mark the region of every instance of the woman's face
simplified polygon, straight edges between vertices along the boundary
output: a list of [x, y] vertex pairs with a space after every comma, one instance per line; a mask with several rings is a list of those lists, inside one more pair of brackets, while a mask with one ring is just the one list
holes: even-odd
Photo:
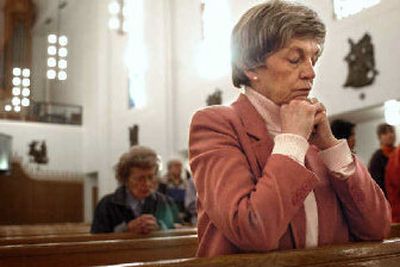
[[265, 66], [260, 67], [255, 69], [246, 71], [246, 74], [250, 80], [252, 88], [274, 102], [275, 104], [280, 105], [287, 103], [294, 99], [306, 99], [312, 87], [315, 76], [314, 67], [320, 54], [321, 49], [319, 44], [316, 40], [310, 39], [300, 39], [294, 38], [289, 41], [288, 45], [267, 57], [265, 61]]
[[390, 130], [387, 130], [387, 131], [379, 136], [379, 140], [381, 145], [390, 146], [394, 146], [396, 138], [395, 132]]
[[182, 164], [179, 162], [174, 162], [176, 163], [172, 163], [169, 169], [169, 172], [175, 176], [180, 177], [182, 170]]
[[127, 186], [130, 192], [136, 199], [141, 200], [145, 199], [147, 197], [151, 194], [153, 188], [153, 184], [155, 177], [155, 168], [147, 168], [143, 169], [143, 168], [132, 167], [130, 170], [130, 174], [127, 181]]

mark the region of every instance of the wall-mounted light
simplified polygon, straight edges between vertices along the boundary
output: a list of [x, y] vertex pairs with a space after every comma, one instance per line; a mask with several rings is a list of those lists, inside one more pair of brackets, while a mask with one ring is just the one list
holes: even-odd
[[337, 19], [342, 19], [349, 16], [356, 14], [360, 12], [364, 9], [368, 8], [380, 3], [380, 0], [333, 0], [334, 4], [334, 12]]
[[129, 0], [111, 0], [111, 2], [109, 2], [108, 9], [110, 16], [108, 23], [108, 26], [110, 30], [114, 30], [122, 34], [126, 33], [128, 31], [127, 22], [128, 17], [127, 13], [127, 1]]
[[388, 124], [393, 125], [399, 125], [400, 123], [400, 102], [392, 99], [392, 100], [385, 101], [384, 106], [384, 112], [385, 120]]
[[68, 50], [67, 48], [68, 40], [67, 36], [63, 35], [58, 35], [53, 33], [48, 35], [48, 47], [47, 51], [48, 55], [47, 62], [47, 78], [52, 80], [54, 79], [63, 80], [67, 80], [67, 71], [66, 73], [67, 65], [67, 60]]
[[6, 104], [4, 108], [4, 109], [6, 112], [10, 112], [12, 110], [12, 106], [10, 104]]
[[7, 113], [13, 110], [16, 112], [21, 112], [21, 107], [28, 107], [30, 104], [30, 98], [29, 100], [30, 92], [30, 69], [26, 68], [14, 67], [12, 71], [12, 85], [13, 83], [11, 103], [4, 105], [4, 109]]

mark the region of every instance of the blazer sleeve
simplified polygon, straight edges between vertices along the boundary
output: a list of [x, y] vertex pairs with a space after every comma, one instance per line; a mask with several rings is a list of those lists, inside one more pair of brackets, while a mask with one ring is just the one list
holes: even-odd
[[398, 223], [400, 222], [400, 177], [399, 179], [400, 171], [400, 147], [398, 147], [389, 158], [388, 163], [386, 167], [385, 181], [385, 185], [387, 192], [387, 196], [388, 200], [392, 207], [392, 216], [393, 222]]
[[318, 182], [318, 178], [311, 172], [287, 156], [276, 154], [270, 156], [265, 165], [261, 177], [256, 177], [252, 172], [242, 146], [239, 141], [237, 129], [232, 122], [232, 113], [226, 113], [211, 109], [199, 111], [194, 115], [191, 123], [189, 143], [191, 168], [198, 193], [199, 204], [217, 229], [223, 233], [225, 237], [242, 250], [261, 251], [276, 249], [282, 236], [287, 230], [289, 223], [302, 206], [307, 195], [311, 192]]
[[354, 156], [355, 172], [351, 176], [344, 180], [331, 176], [331, 182], [342, 205], [342, 208], [348, 223], [350, 232], [356, 240], [381, 240], [388, 236], [390, 231], [391, 215], [391, 211], [390, 206], [379, 186], [374, 182], [366, 167], [362, 164], [356, 156]]
[[113, 232], [113, 227], [112, 223], [110, 219], [109, 210], [109, 203], [108, 203], [106, 198], [103, 198], [98, 204], [95, 210], [93, 220], [91, 227], [91, 233], [109, 233]]

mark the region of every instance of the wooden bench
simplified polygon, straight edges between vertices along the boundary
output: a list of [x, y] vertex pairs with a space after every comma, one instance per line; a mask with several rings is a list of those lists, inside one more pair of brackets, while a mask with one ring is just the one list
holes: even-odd
[[46, 235], [40, 236], [21, 236], [0, 238], [0, 245], [32, 244], [47, 243], [75, 242], [89, 241], [102, 240], [114, 240], [133, 239], [153, 237], [167, 237], [176, 236], [193, 235], [197, 234], [197, 228], [182, 228], [180, 229], [175, 229], [160, 231], [153, 232], [145, 236], [141, 235], [137, 235], [129, 233], [118, 233], [96, 234], [85, 233], [77, 234]]
[[139, 239], [121, 240], [104, 240], [81, 242], [48, 243], [19, 245], [6, 245], [0, 246], [0, 266], [66, 266], [97, 265], [112, 264], [124, 262], [142, 262], [166, 259], [173, 259], [194, 257], [197, 247], [197, 235], [188, 235], [190, 236], [159, 237]]
[[396, 223], [398, 224], [392, 224], [391, 227], [390, 238], [400, 237], [400, 223]]
[[312, 249], [295, 250], [254, 254], [240, 254], [228, 255], [211, 258], [199, 258], [183, 259], [165, 260], [153, 262], [139, 262], [127, 264], [110, 265], [113, 267], [131, 267], [135, 266], [152, 267], [204, 267], [215, 266], [219, 267], [238, 266], [260, 267], [277, 266], [293, 266], [334, 267], [339, 266], [343, 267], [370, 266], [392, 267], [400, 265], [400, 239], [394, 239], [381, 242], [363, 242], [337, 246], [329, 246]]
[[82, 223], [63, 223], [61, 224], [49, 224], [27, 225], [0, 225], [0, 238], [8, 237], [27, 236], [31, 236], [56, 235], [71, 234], [90, 233], [90, 224]]

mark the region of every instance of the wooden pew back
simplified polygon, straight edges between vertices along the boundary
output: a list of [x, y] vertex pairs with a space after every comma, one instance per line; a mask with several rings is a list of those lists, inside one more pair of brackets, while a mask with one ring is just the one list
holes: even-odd
[[392, 224], [391, 226], [391, 230], [389, 238], [395, 238], [400, 237], [400, 223], [395, 223], [397, 224]]
[[71, 234], [90, 233], [90, 224], [82, 223], [64, 223], [60, 224], [49, 224], [27, 225], [0, 225], [0, 238], [8, 237], [27, 236], [32, 236], [55, 235]]
[[[130, 264], [123, 264], [124, 267], [142, 266], [145, 267], [205, 267], [214, 266], [219, 267], [240, 266], [257, 267], [280, 266], [300, 266], [329, 267], [340, 266], [344, 267], [367, 266], [389, 267], [399, 266], [400, 260], [400, 239], [395, 239], [382, 242], [375, 242], [355, 243], [338, 246], [329, 246], [312, 249], [296, 250], [255, 254], [240, 254], [228, 255], [211, 258], [199, 258], [170, 260], [142, 263], [144, 262], [138, 262]], [[118, 267], [122, 265], [112, 265], [112, 267]]]
[[164, 237], [159, 237], [143, 239], [123, 240], [102, 240], [82, 242], [47, 243], [20, 245], [8, 245], [0, 246], [0, 266], [62, 266], [101, 265], [125, 262], [141, 262], [168, 259], [187, 258], [194, 257], [197, 247], [197, 235], [190, 235], [188, 236]]
[[75, 242], [91, 241], [100, 240], [114, 240], [133, 239], [155, 237], [165, 237], [176, 236], [193, 235], [197, 234], [197, 228], [182, 228], [180, 229], [175, 229], [160, 231], [153, 232], [145, 236], [141, 235], [137, 235], [130, 233], [118, 233], [96, 234], [84, 233], [79, 234], [72, 233], [74, 234], [49, 235], [37, 236], [21, 236], [0, 238], [0, 245], [32, 244], [47, 243]]

